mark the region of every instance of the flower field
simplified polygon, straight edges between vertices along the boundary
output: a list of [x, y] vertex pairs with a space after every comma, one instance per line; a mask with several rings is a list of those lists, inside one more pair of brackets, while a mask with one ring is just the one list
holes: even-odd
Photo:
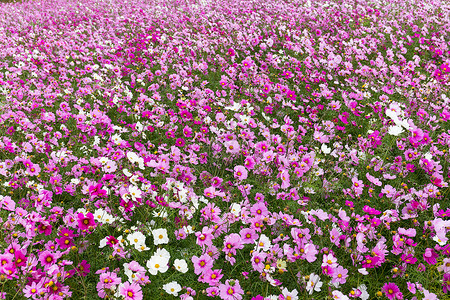
[[445, 1], [381, 0], [377, 1], [235, 0], [224, 1], [150, 0], [37, 0], [0, 4], [0, 224], [0, 299], [221, 299], [225, 300], [368, 299], [450, 299], [450, 190], [448, 183], [450, 176], [450, 5]]

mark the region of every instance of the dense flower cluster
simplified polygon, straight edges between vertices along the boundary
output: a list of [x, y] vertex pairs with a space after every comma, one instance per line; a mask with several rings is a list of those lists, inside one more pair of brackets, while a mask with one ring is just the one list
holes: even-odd
[[32, 1], [0, 5], [0, 98], [5, 105], [1, 113], [0, 142], [0, 298], [65, 299], [157, 299], [243, 299], [447, 299], [450, 288], [450, 189], [448, 185], [450, 162], [450, 43], [448, 39], [450, 6], [443, 1], [263, 0], [198, 1], [178, 0]]

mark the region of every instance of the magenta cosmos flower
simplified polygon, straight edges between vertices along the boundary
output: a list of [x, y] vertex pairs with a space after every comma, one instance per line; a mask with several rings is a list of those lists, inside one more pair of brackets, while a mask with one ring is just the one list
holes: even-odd
[[435, 250], [431, 248], [427, 248], [424, 253], [423, 256], [424, 259], [428, 264], [433, 265], [437, 263], [437, 257], [439, 257], [439, 254], [434, 251]]
[[385, 284], [382, 289], [382, 290], [385, 294], [386, 297], [391, 300], [394, 299], [403, 299], [403, 296], [398, 287], [395, 283], [385, 283]]
[[448, 293], [450, 290], [450, 274], [446, 273], [445, 273], [443, 277], [443, 285], [442, 283], [443, 291], [444, 293]]
[[95, 227], [96, 224], [95, 223], [94, 217], [92, 213], [88, 212], [85, 216], [83, 213], [79, 213], [78, 216], [78, 224], [80, 229], [82, 230], [86, 230], [90, 227]]
[[56, 263], [57, 260], [61, 257], [61, 253], [58, 251], [54, 253], [51, 252], [47, 250], [44, 251], [39, 254], [39, 262], [41, 262], [42, 266], [47, 267], [49, 267]]

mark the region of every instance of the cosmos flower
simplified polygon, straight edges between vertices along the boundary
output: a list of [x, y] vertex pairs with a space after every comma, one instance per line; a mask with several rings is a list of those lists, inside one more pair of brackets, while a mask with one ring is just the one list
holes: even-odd
[[147, 261], [146, 265], [150, 273], [150, 274], [155, 275], [159, 273], [164, 273], [169, 269], [168, 262], [169, 260], [160, 256], [156, 255], [154, 255]]
[[84, 215], [82, 212], [78, 213], [78, 225], [81, 230], [86, 230], [90, 228], [91, 227], [95, 227], [96, 225], [93, 214], [89, 212]]
[[400, 291], [398, 287], [395, 283], [392, 283], [388, 282], [390, 283], [385, 283], [382, 289], [382, 290], [387, 298], [390, 300], [397, 299], [403, 299], [402, 293]]
[[160, 229], [156, 229], [152, 230], [152, 234], [154, 239], [154, 245], [166, 244], [169, 243], [169, 239], [166, 228], [158, 228]]
[[225, 281], [225, 284], [220, 284], [219, 286], [219, 290], [221, 299], [226, 300], [241, 300], [243, 297], [244, 291], [241, 287], [238, 280], [229, 280], [229, 279]]
[[320, 281], [320, 276], [316, 274], [312, 273], [313, 274], [309, 275], [309, 279], [306, 285], [306, 289], [307, 291], [310, 295], [313, 294], [314, 291], [319, 292], [321, 291], [321, 288], [323, 284], [324, 283]]
[[120, 295], [124, 296], [124, 300], [139, 300], [143, 299], [143, 294], [140, 285], [133, 283], [125, 282], [120, 288]]

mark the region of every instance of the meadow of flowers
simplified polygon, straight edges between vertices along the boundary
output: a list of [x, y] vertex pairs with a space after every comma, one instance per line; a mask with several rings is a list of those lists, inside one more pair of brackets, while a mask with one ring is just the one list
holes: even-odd
[[255, 299], [295, 300], [300, 299], [450, 299], [450, 193], [449, 182], [450, 110], [450, 5], [444, 1], [264, 0], [191, 1], [181, 0], [38, 0], [0, 5], [0, 99], [4, 106], [0, 115], [0, 297], [4, 299]]

